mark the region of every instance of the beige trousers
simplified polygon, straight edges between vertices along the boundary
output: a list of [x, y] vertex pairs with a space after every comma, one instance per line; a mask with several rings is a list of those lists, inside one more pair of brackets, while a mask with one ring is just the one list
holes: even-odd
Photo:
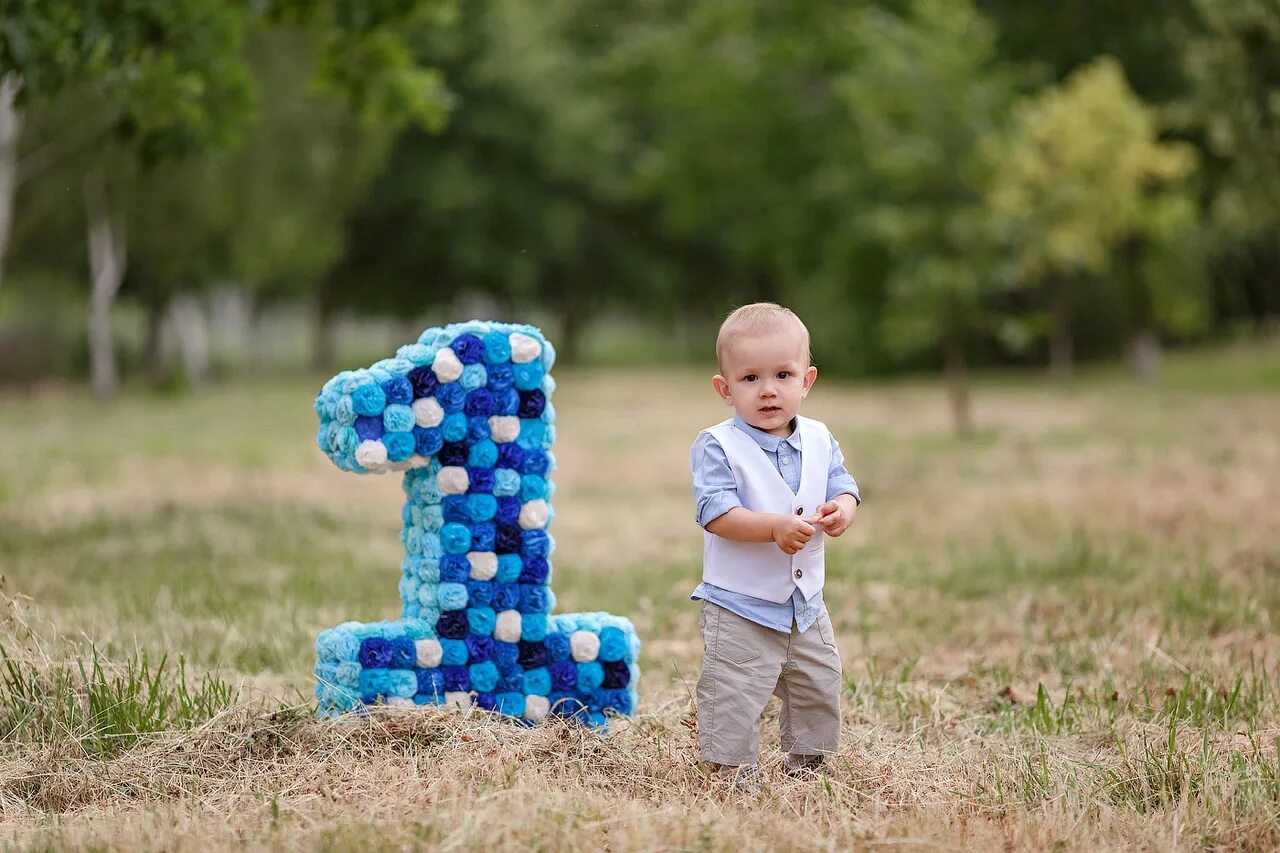
[[728, 765], [754, 764], [758, 760], [761, 715], [771, 695], [777, 695], [781, 702], [780, 724], [781, 748], [786, 752], [801, 755], [833, 754], [838, 747], [840, 723], [841, 664], [830, 619], [825, 607], [816, 622], [803, 634], [793, 625], [788, 635], [757, 624], [709, 601], [702, 601], [700, 615], [705, 655], [697, 687], [697, 724], [703, 760]]

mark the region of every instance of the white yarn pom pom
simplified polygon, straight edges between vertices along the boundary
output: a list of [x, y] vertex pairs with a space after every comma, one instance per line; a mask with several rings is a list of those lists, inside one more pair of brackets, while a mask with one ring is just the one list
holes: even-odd
[[442, 647], [439, 641], [434, 639], [423, 639], [415, 642], [416, 654], [416, 665], [421, 668], [434, 668], [440, 665], [442, 658]]
[[387, 470], [394, 472], [403, 472], [409, 470], [412, 466], [412, 458], [408, 458], [403, 460], [391, 462], [387, 463]]
[[496, 576], [498, 564], [496, 552], [468, 552], [467, 557], [470, 564], [470, 578], [478, 580], [490, 580]]
[[515, 441], [519, 435], [520, 419], [515, 416], [491, 416], [489, 422], [492, 440], [496, 443], [507, 443]]
[[516, 363], [525, 363], [534, 361], [541, 356], [541, 344], [534, 338], [517, 332], [510, 335], [509, 339], [511, 351], [511, 362]]
[[444, 693], [445, 704], [446, 706], [464, 709], [470, 708], [472, 703], [472, 697], [470, 692], [460, 691], [449, 691]]
[[357, 448], [355, 456], [358, 463], [363, 467], [370, 470], [382, 470], [387, 463], [387, 449], [380, 440], [363, 440]]
[[452, 382], [457, 380], [463, 372], [463, 366], [453, 349], [445, 348], [438, 351], [432, 364], [432, 369], [438, 379], [442, 382]]
[[415, 453], [408, 460], [410, 469], [415, 469], [425, 467], [430, 463], [429, 458], [420, 454]]
[[385, 704], [389, 706], [408, 707], [415, 707], [415, 702], [410, 698], [393, 696], [384, 698]]
[[580, 630], [574, 632], [570, 638], [572, 658], [577, 662], [587, 662], [597, 660], [600, 644], [598, 635], [590, 631]]
[[522, 507], [519, 516], [519, 524], [521, 528], [528, 530], [545, 528], [548, 522], [548, 506], [545, 500], [535, 500], [527, 503]]
[[525, 718], [534, 722], [539, 722], [546, 718], [550, 709], [549, 697], [538, 695], [529, 695], [525, 697]]
[[521, 633], [521, 620], [520, 613], [515, 610], [506, 610], [497, 614], [493, 636], [495, 640], [514, 643], [519, 641]]
[[414, 401], [411, 407], [415, 418], [415, 422], [417, 426], [426, 428], [439, 426], [444, 417], [443, 409], [434, 397], [425, 397]]
[[465, 494], [469, 487], [469, 479], [466, 469], [460, 466], [445, 466], [440, 469], [437, 479], [440, 491], [443, 495], [460, 494]]

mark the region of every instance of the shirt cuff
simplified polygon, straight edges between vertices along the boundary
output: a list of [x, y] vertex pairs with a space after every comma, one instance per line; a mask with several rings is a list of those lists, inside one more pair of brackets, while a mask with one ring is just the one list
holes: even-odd
[[710, 523], [733, 508], [743, 506], [736, 492], [726, 491], [716, 493], [708, 497], [704, 503], [700, 506], [697, 518], [698, 524], [705, 529], [706, 525]]
[[830, 479], [828, 485], [826, 500], [831, 500], [842, 494], [850, 494], [855, 497], [856, 501], [860, 507], [861, 501], [859, 489], [857, 484], [853, 477], [849, 475], [842, 475]]

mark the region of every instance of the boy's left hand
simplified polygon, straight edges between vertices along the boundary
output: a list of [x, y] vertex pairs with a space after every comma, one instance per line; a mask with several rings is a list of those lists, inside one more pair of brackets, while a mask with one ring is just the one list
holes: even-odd
[[827, 536], [840, 537], [853, 522], [858, 506], [857, 502], [852, 495], [844, 494], [826, 502], [819, 507], [816, 516], [816, 523]]

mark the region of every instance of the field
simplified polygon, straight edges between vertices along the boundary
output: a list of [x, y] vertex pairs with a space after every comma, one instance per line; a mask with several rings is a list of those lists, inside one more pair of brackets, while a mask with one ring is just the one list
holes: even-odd
[[695, 432], [723, 415], [701, 371], [559, 371], [555, 579], [560, 610], [605, 609], [632, 617], [644, 641], [640, 715], [605, 739], [559, 724], [527, 731], [474, 713], [389, 713], [358, 723], [319, 723], [309, 716], [311, 648], [316, 631], [345, 620], [397, 617], [399, 477], [356, 477], [336, 471], [315, 448], [311, 401], [323, 378], [228, 385], [173, 399], [132, 392], [114, 406], [95, 403], [77, 386], [0, 397], [0, 556], [6, 606], [0, 684], [0, 837], [18, 847], [405, 849], [409, 848], [668, 849], [1027, 848], [1268, 849], [1280, 843], [1280, 352], [1275, 345], [1178, 357], [1158, 389], [1140, 389], [1105, 370], [1062, 392], [1035, 376], [986, 378], [976, 390], [978, 433], [963, 440], [950, 434], [941, 388], [927, 381], [851, 386], [820, 380], [805, 409], [838, 435], [866, 499], [851, 533], [828, 548], [828, 599], [846, 671], [844, 744], [827, 780], [796, 782], [780, 774], [772, 707], [765, 723], [764, 792], [752, 799], [720, 791], [697, 763], [691, 696], [701, 652], [691, 591], [699, 572], [701, 540], [693, 519], [686, 453]]

